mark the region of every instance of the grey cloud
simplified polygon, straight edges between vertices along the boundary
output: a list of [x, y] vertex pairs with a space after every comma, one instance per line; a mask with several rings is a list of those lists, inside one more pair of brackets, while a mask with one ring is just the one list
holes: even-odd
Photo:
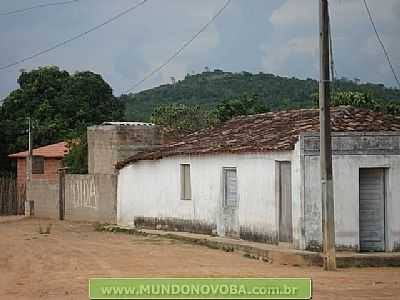
[[[169, 81], [171, 75], [181, 80], [187, 71], [201, 72], [206, 66], [234, 71], [272, 71], [282, 75], [305, 77], [316, 77], [318, 60], [316, 55], [317, 25], [317, 0], [251, 0], [234, 0], [221, 17], [172, 63], [161, 72], [142, 85], [141, 89], [149, 88]], [[49, 64], [57, 65], [70, 71], [89, 69], [102, 74], [118, 94], [131, 86], [168, 57], [197, 31], [223, 4], [225, 0], [150, 0], [145, 5], [104, 28], [53, 52], [4, 71], [0, 71], [0, 97], [4, 97], [15, 87], [19, 68], [30, 69]], [[83, 0], [75, 4], [56, 9], [48, 8], [11, 17], [1, 17], [0, 66], [43, 49], [83, 31], [103, 21], [135, 3], [131, 0]], [[339, 74], [394, 85], [393, 79], [385, 66], [377, 44], [374, 45], [373, 34], [359, 0], [331, 0], [335, 39], [335, 56]], [[399, 20], [400, 2], [396, 0], [385, 0], [385, 6], [378, 0], [369, 0], [378, 25], [393, 57], [394, 64], [398, 67], [400, 63], [399, 41], [397, 37], [400, 26]], [[35, 0], [1, 1], [0, 10], [4, 11], [32, 5]]]
[[[334, 45], [334, 56], [339, 76], [358, 77], [365, 81], [381, 82], [394, 86], [395, 82], [382, 53], [381, 49], [372, 30], [362, 1], [356, 0], [330, 0], [330, 8]], [[312, 49], [318, 40], [318, 2], [311, 0], [286, 0], [277, 9], [272, 12], [269, 20], [275, 32], [274, 41], [269, 41], [269, 47], [261, 46], [264, 50], [263, 66], [267, 70], [275, 70], [286, 75], [292, 75], [304, 77], [309, 76], [318, 77], [318, 69], [315, 64], [319, 62], [315, 52], [304, 50]], [[395, 64], [400, 73], [400, 41], [397, 37], [400, 29], [400, 25], [398, 16], [399, 0], [385, 0], [383, 5], [382, 1], [374, 0], [369, 0], [370, 7], [373, 13], [375, 21]]]

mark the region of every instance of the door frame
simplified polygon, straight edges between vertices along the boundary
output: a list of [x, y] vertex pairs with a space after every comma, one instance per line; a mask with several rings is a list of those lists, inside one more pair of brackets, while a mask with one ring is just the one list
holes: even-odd
[[[281, 171], [280, 167], [281, 163], [289, 163], [292, 169], [292, 162], [291, 160], [275, 160], [275, 202], [276, 208], [275, 212], [276, 222], [275, 221], [276, 227], [276, 237], [277, 239], [276, 244], [284, 246], [289, 246], [293, 245], [293, 233], [294, 235], [293, 228], [293, 198], [291, 199], [292, 209], [291, 213], [292, 241], [290, 242], [281, 242], [280, 239], [280, 210], [281, 188]], [[291, 186], [292, 184], [293, 174], [292, 170], [291, 168]], [[291, 187], [292, 192], [293, 191], [293, 187], [292, 185]]]
[[[239, 239], [240, 237], [239, 209], [240, 204], [239, 181], [238, 166], [223, 166], [221, 169], [221, 190], [220, 213], [220, 224], [219, 229], [217, 229], [219, 235], [230, 238]], [[226, 182], [225, 177], [226, 171], [230, 170], [234, 170], [236, 173], [237, 205], [233, 206], [226, 205], [225, 199], [226, 191]], [[227, 228], [225, 220], [226, 213], [230, 210], [236, 213], [231, 216], [237, 221], [235, 225], [237, 225], [237, 229], [233, 235], [231, 234], [234, 232], [227, 232]]]
[[[383, 207], [384, 215], [384, 235], [383, 233], [384, 241], [383, 243], [384, 247], [383, 252], [387, 252], [390, 247], [389, 247], [388, 212], [388, 203], [389, 175], [390, 166], [386, 165], [372, 165], [374, 166], [368, 165], [369, 166], [360, 165], [357, 174], [358, 178], [357, 195], [358, 193], [357, 206], [357, 214], [358, 236], [358, 252], [361, 252], [360, 228], [360, 169], [383, 169], [383, 178], [384, 182], [383, 186], [384, 188], [383, 197], [384, 197], [383, 201], [384, 209]], [[380, 252], [379, 250], [375, 252]]]

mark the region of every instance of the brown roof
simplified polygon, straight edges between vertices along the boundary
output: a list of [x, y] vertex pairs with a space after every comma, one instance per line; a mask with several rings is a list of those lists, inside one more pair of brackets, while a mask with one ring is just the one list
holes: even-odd
[[[148, 152], [144, 151], [117, 163], [116, 167], [120, 169], [126, 165], [141, 160], [155, 160], [170, 156], [191, 154], [196, 155], [215, 153], [226, 153], [261, 152], [293, 150], [301, 132], [319, 132], [319, 109], [304, 109], [299, 110], [272, 112], [247, 116], [241, 116], [211, 128], [204, 129], [188, 135], [177, 141], [162, 145], [159, 149]], [[390, 131], [400, 131], [400, 117], [347, 106], [331, 108], [331, 118], [332, 130], [340, 132], [353, 131], [363, 132]]]
[[[41, 156], [49, 158], [63, 158], [68, 152], [68, 143], [66, 142], [59, 142], [59, 143], [48, 145], [41, 147], [33, 149], [33, 155], [37, 156]], [[13, 154], [7, 155], [11, 158], [24, 158], [28, 156], [28, 151], [23, 151], [25, 152], [21, 152]]]

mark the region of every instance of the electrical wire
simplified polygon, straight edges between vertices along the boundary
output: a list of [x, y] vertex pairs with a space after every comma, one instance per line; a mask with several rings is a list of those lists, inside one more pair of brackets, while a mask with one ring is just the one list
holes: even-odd
[[375, 33], [378, 41], [383, 51], [389, 66], [393, 74], [395, 80], [400, 88], [400, 81], [393, 66], [391, 62], [390, 57], [383, 42], [377, 29], [374, 21], [369, 7], [366, 0], [363, 0], [365, 8], [372, 26]]
[[166, 66], [173, 60], [186, 48], [203, 32], [207, 29], [210, 24], [214, 22], [216, 18], [218, 18], [231, 2], [231, 0], [227, 0], [225, 3], [217, 12], [206, 24], [202, 26], [198, 32], [196, 33], [187, 41], [179, 48], [163, 63], [148, 73], [145, 77], [134, 84], [133, 86], [126, 90], [121, 93], [127, 93], [133, 90], [137, 87], [139, 86], [150, 78], [155, 74], [161, 70]]
[[70, 0], [68, 1], [62, 1], [50, 3], [45, 3], [29, 7], [15, 10], [6, 12], [0, 12], [0, 16], [2, 16], [13, 15], [23, 13], [32, 10], [40, 8], [44, 8], [46, 7], [64, 5], [79, 2], [79, 0]]
[[121, 17], [131, 12], [145, 3], [149, 0], [143, 0], [138, 3], [134, 5], [112, 17], [108, 19], [102, 23], [95, 26], [86, 31], [79, 34], [73, 37], [58, 43], [55, 45], [46, 49], [40, 51], [31, 55], [3, 66], [0, 66], [0, 70], [4, 70], [32, 59], [52, 51], [67, 44], [84, 36], [111, 23]]

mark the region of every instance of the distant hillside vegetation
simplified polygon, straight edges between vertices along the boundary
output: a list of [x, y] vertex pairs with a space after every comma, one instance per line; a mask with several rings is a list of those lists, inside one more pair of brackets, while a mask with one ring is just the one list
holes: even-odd
[[[167, 84], [135, 94], [121, 95], [120, 99], [126, 101], [126, 109], [125, 116], [128, 121], [148, 121], [154, 109], [160, 105], [173, 103], [196, 104], [212, 107], [226, 99], [236, 98], [244, 94], [256, 95], [273, 110], [312, 107], [312, 94], [318, 91], [318, 81], [311, 79], [303, 80], [295, 78], [282, 77], [264, 73], [254, 74], [246, 72], [237, 73], [225, 72], [221, 69], [194, 75], [187, 75], [185, 79], [172, 84]], [[343, 91], [357, 91], [371, 94], [374, 99], [400, 102], [400, 89], [387, 88], [382, 84], [360, 84], [356, 81], [343, 78], [335, 82], [335, 89]]]

